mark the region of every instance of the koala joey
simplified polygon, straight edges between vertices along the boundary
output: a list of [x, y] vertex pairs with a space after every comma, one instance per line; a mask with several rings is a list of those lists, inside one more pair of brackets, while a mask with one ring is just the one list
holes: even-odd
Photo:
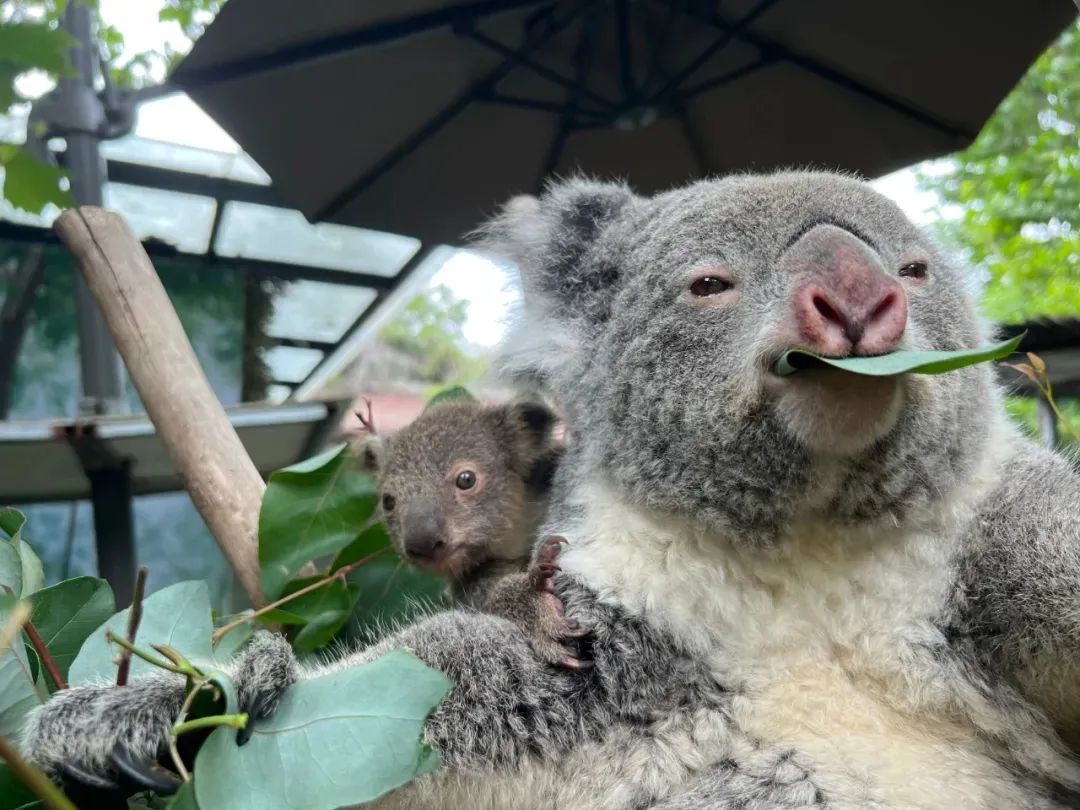
[[407, 427], [385, 439], [373, 434], [362, 443], [360, 462], [377, 476], [381, 511], [395, 548], [403, 558], [446, 579], [454, 602], [505, 618], [519, 627], [545, 662], [572, 669], [588, 668], [591, 663], [579, 654], [578, 646], [588, 630], [566, 615], [563, 604], [550, 587], [562, 538], [550, 537], [540, 543], [533, 558], [533, 539], [547, 502], [551, 481], [562, 451], [552, 435], [558, 418], [546, 406], [531, 401], [489, 407], [469, 398], [435, 403]]

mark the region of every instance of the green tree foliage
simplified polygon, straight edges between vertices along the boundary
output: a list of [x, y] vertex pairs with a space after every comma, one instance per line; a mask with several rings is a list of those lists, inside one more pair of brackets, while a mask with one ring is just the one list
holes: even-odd
[[467, 383], [477, 378], [483, 370], [484, 362], [471, 354], [464, 333], [464, 327], [468, 319], [468, 301], [457, 298], [447, 286], [439, 284], [411, 300], [391, 323], [386, 325], [379, 333], [379, 342], [418, 360], [417, 374], [422, 381], [432, 383]]
[[969, 148], [957, 154], [944, 172], [923, 172], [919, 179], [922, 187], [937, 193], [945, 204], [960, 207], [961, 217], [941, 224], [942, 238], [966, 251], [974, 263], [989, 274], [982, 304], [987, 315], [998, 322], [1013, 323], [1036, 317], [1076, 317], [1080, 312], [1080, 79], [1080, 23], [1076, 23], [1042, 55], [1004, 101]]
[[[69, 0], [7, 0], [0, 4], [0, 115], [8, 112], [12, 107], [30, 101], [19, 92], [17, 80], [28, 71], [41, 71], [54, 80], [71, 72], [68, 54], [72, 41], [60, 24]], [[0, 142], [0, 169], [4, 169], [0, 195], [16, 208], [35, 214], [41, 212], [49, 203], [64, 207], [71, 204], [64, 173], [18, 144]], [[172, 68], [183, 54], [169, 46], [163, 51], [129, 52], [120, 30], [98, 19], [97, 34], [111, 79], [121, 87], [133, 88], [152, 84]], [[225, 0], [167, 0], [158, 15], [162, 23], [176, 23], [190, 40], [197, 38], [220, 9]], [[96, 12], [99, 0], [70, 0], [88, 5]]]

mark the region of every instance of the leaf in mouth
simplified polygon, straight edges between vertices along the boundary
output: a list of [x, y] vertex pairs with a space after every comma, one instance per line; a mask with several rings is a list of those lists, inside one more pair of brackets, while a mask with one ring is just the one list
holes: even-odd
[[792, 349], [785, 352], [774, 364], [773, 371], [780, 376], [788, 376], [800, 370], [825, 365], [856, 374], [868, 376], [890, 376], [908, 373], [927, 374], [941, 374], [975, 364], [999, 359], [1015, 352], [1026, 332], [995, 345], [971, 349], [952, 351], [901, 350], [879, 356], [853, 356], [841, 358], [825, 358], [804, 349]]

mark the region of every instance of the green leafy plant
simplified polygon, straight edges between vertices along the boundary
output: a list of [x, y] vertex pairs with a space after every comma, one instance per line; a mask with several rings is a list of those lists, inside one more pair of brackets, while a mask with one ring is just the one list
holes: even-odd
[[944, 351], [924, 351], [902, 350], [876, 356], [862, 357], [826, 358], [804, 349], [787, 350], [776, 362], [773, 368], [779, 376], [788, 376], [802, 369], [824, 365], [855, 374], [869, 376], [890, 376], [908, 373], [925, 374], [940, 374], [980, 363], [999, 359], [1013, 353], [1018, 347], [1024, 335], [1020, 335], [995, 345], [968, 350]]
[[[277, 597], [268, 606], [229, 617], [213, 617], [206, 582], [180, 582], [142, 598], [145, 569], [141, 570], [131, 608], [116, 613], [111, 591], [104, 581], [82, 576], [44, 588], [39, 561], [24, 538], [25, 518], [13, 509], [0, 510], [0, 585], [0, 626], [13, 625], [12, 642], [0, 655], [0, 744], [11, 745], [29, 712], [56, 691], [74, 685], [113, 679], [119, 684], [161, 669], [180, 674], [187, 680], [186, 699], [171, 729], [170, 761], [179, 789], [173, 797], [149, 797], [147, 806], [194, 807], [331, 808], [372, 799], [439, 765], [438, 755], [420, 742], [423, 723], [451, 686], [447, 679], [404, 652], [394, 652], [372, 663], [296, 684], [271, 719], [255, 724], [247, 745], [237, 746], [235, 732], [249, 721], [239, 710], [231, 681], [220, 670], [260, 623], [282, 626], [299, 655], [317, 651], [357, 623], [369, 631], [383, 620], [408, 615], [417, 598], [435, 594], [436, 577], [407, 569], [393, 553], [385, 527], [376, 520], [374, 481], [354, 469], [348, 448], [340, 446], [272, 475], [260, 514], [260, 558], [266, 593]], [[25, 806], [30, 789], [44, 801], [32, 768], [23, 761], [0, 768], [0, 785], [20, 783], [18, 790], [1, 791], [0, 810]], [[182, 757], [178, 742], [185, 734], [210, 729], [192, 763]], [[309, 767], [316, 756], [321, 767]]]
[[1058, 423], [1075, 444], [1080, 445], [1080, 431], [1065, 414], [1055, 398], [1046, 362], [1039, 355], [1030, 352], [1026, 354], [1029, 363], [1007, 364], [1002, 364], [1026, 376], [1036, 387], [1056, 417]]

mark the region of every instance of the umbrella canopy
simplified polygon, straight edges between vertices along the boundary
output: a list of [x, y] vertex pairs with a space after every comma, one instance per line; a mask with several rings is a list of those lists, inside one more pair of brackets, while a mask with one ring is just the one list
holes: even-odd
[[548, 174], [575, 172], [622, 178], [646, 192], [709, 174], [805, 165], [851, 170], [874, 176], [969, 144], [1005, 93], [1077, 12], [1070, 0], [920, 0], [890, 4], [856, 0], [724, 0], [720, 3], [689, 0], [480, 0], [453, 3], [437, 0], [316, 0], [230, 0], [173, 77], [269, 172], [280, 195], [310, 218], [416, 235], [426, 241], [455, 241], [513, 193], [535, 192]]

